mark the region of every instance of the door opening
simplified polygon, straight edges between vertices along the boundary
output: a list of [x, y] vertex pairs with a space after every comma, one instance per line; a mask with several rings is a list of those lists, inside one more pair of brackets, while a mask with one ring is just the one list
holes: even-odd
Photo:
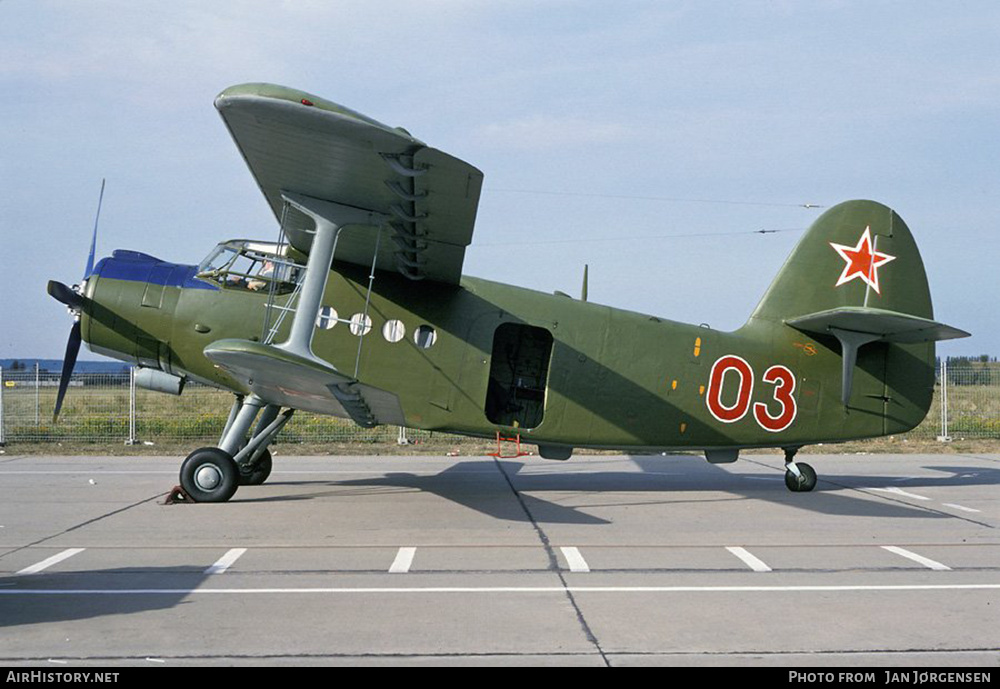
[[522, 324], [504, 323], [497, 327], [494, 336], [490, 371], [485, 408], [486, 416], [490, 422], [500, 425], [530, 428], [539, 426], [543, 418], [547, 376], [550, 362], [553, 340], [551, 333], [545, 329]]

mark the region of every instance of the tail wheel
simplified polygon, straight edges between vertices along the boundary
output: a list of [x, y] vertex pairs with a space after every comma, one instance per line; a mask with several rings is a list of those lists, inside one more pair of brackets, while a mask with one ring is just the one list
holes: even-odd
[[240, 485], [263, 485], [271, 473], [273, 464], [272, 457], [268, 449], [264, 449], [255, 462], [253, 466], [240, 466]]
[[814, 469], [809, 464], [796, 462], [795, 465], [799, 472], [798, 476], [790, 470], [786, 470], [785, 477], [786, 487], [793, 492], [810, 492], [815, 488], [817, 481], [817, 475]]
[[233, 496], [240, 484], [240, 470], [232, 456], [218, 448], [208, 447], [193, 451], [183, 462], [180, 472], [181, 485], [187, 495], [197, 502], [226, 502]]

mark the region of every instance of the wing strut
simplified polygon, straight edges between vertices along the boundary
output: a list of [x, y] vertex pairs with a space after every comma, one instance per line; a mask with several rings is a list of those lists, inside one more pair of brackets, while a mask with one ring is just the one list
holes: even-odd
[[290, 353], [328, 365], [313, 354], [311, 344], [314, 330], [340, 233], [345, 225], [360, 224], [381, 226], [387, 218], [382, 214], [317, 199], [299, 194], [284, 192], [281, 197], [290, 205], [313, 219], [315, 227], [306, 267], [306, 273], [287, 341], [276, 347]]
[[966, 337], [969, 333], [935, 321], [905, 313], [869, 307], [839, 307], [805, 315], [785, 321], [787, 325], [807, 333], [830, 334], [837, 338], [841, 346], [842, 356], [842, 403], [847, 407], [851, 396], [854, 372], [859, 348], [873, 342], [909, 343], [930, 342]]
[[[268, 441], [290, 417], [290, 413], [278, 417], [277, 411], [280, 406], [346, 416], [367, 429], [384, 422], [402, 426], [406, 422], [395, 394], [359, 382], [356, 377], [361, 351], [360, 341], [354, 379], [314, 354], [311, 347], [317, 319], [342, 228], [351, 225], [362, 225], [382, 228], [388, 219], [387, 215], [288, 192], [282, 192], [284, 201], [313, 220], [315, 228], [304, 232], [312, 236], [305, 270], [287, 339], [279, 345], [240, 339], [224, 339], [214, 342], [204, 349], [205, 356], [243, 383], [252, 394], [232, 416], [220, 447], [240, 459], [255, 452]], [[252, 441], [241, 451], [235, 439], [242, 439], [260, 408], [266, 405], [268, 412], [257, 425], [264, 426], [260, 442]], [[360, 328], [359, 334], [365, 334], [375, 265], [373, 264], [362, 322], [351, 326]]]
[[842, 354], [842, 388], [841, 401], [845, 407], [849, 406], [853, 383], [853, 376], [857, 359], [858, 351], [861, 347], [882, 338], [879, 334], [857, 332], [830, 327], [829, 332], [835, 336], [841, 344]]

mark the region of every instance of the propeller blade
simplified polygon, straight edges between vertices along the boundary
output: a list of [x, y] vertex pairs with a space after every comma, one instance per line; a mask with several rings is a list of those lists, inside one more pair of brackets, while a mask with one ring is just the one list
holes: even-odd
[[[76, 311], [76, 318], [72, 327], [65, 351], [59, 385], [53, 416], [53, 423], [57, 422], [59, 415], [78, 356], [82, 340], [80, 315], [84, 302], [84, 297], [73, 289], [58, 281], [50, 280], [47, 286], [48, 293], [58, 301]], [[87, 280], [92, 275], [94, 268], [98, 228], [106, 180], [102, 179], [101, 187], [90, 247], [84, 273], [83, 280]]]
[[79, 320], [74, 322], [66, 348], [53, 417], [53, 424], [57, 421], [81, 345], [81, 325]]
[[100, 191], [98, 207], [92, 236], [92, 240], [83, 278], [85, 280], [92, 274], [94, 267], [96, 247], [98, 226], [106, 180], [102, 179], [101, 191]]
[[50, 296], [51, 296], [61, 303], [73, 309], [80, 309], [83, 304], [83, 297], [71, 288], [58, 281], [50, 280], [47, 286], [47, 290]]

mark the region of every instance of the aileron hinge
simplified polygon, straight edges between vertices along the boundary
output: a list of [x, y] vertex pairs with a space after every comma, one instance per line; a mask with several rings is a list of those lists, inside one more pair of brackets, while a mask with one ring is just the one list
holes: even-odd
[[412, 253], [414, 252], [402, 251], [394, 252], [397, 262], [401, 263], [406, 267], [418, 269], [424, 266], [427, 262], [420, 260], [418, 256], [414, 259], [407, 258], [406, 253]]
[[397, 269], [400, 274], [413, 281], [419, 281], [425, 279], [426, 275], [413, 268], [408, 267], [397, 262]]
[[364, 428], [372, 428], [379, 425], [360, 392], [352, 388], [352, 383], [329, 384], [328, 388], [353, 421]]
[[426, 250], [429, 246], [426, 242], [418, 241], [417, 239], [406, 236], [401, 236], [395, 233], [391, 238], [402, 251], [413, 253], [420, 253]]
[[393, 193], [403, 200], [412, 202], [426, 198], [429, 195], [427, 191], [416, 193], [417, 192], [412, 193], [403, 188], [403, 187], [398, 181], [392, 180], [385, 180], [384, 183]]
[[428, 213], [410, 214], [404, 209], [398, 205], [394, 205], [390, 206], [390, 211], [398, 218], [407, 222], [414, 223], [420, 220], [427, 219]]
[[430, 169], [426, 166], [416, 167], [408, 167], [401, 161], [399, 155], [387, 154], [380, 154], [394, 172], [405, 177], [416, 177], [424, 174]]

